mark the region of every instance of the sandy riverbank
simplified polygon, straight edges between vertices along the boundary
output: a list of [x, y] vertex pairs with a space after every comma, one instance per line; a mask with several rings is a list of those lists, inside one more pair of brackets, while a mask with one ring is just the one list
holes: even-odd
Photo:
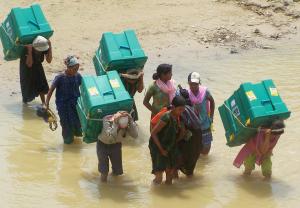
[[[82, 0], [64, 1], [60, 0], [48, 1], [36, 1], [40, 3], [48, 20], [55, 31], [52, 41], [54, 48], [54, 59], [51, 65], [46, 66], [47, 72], [56, 72], [62, 69], [62, 59], [68, 54], [75, 53], [81, 57], [82, 69], [92, 70], [93, 66], [91, 60], [102, 33], [106, 31], [118, 32], [128, 28], [135, 29], [142, 45], [149, 57], [149, 63], [146, 67], [152, 67], [153, 62], [162, 62], [167, 58], [166, 49], [171, 49], [179, 51], [192, 50], [201, 53], [209, 53], [210, 49], [217, 50], [221, 53], [239, 53], [247, 49], [255, 48], [268, 49], [273, 48], [274, 43], [294, 38], [299, 31], [300, 3], [289, 0], [280, 1], [252, 0], [234, 1], [220, 0], [216, 1], [194, 0], [181, 1], [181, 0], [154, 1], [134, 0], [123, 1], [115, 0]], [[4, 20], [12, 7], [30, 5], [31, 1], [16, 1], [2, 0], [0, 4], [1, 11], [0, 19]], [[14, 78], [19, 62], [4, 62], [2, 52], [0, 69], [12, 71]]]

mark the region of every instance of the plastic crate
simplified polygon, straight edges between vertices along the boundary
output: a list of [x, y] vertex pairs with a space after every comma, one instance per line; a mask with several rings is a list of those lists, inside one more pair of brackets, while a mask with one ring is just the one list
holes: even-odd
[[224, 127], [228, 146], [237, 146], [245, 143], [257, 133], [256, 129], [261, 126], [267, 126], [271, 124], [274, 119], [285, 119], [289, 118], [291, 113], [279, 95], [276, 87], [272, 80], [265, 80], [257, 84], [247, 83], [241, 84], [239, 89], [235, 91], [231, 97], [225, 101], [223, 105], [219, 107], [219, 111]]
[[53, 34], [53, 31], [50, 26], [44, 15], [42, 10], [39, 4], [35, 4], [27, 8], [23, 8], [17, 7], [18, 8], [13, 8], [5, 20], [1, 25], [0, 32], [0, 36], [3, 48], [4, 55], [4, 59], [8, 61], [10, 60], [14, 60], [19, 58], [24, 48], [22, 45], [31, 44], [34, 39], [39, 35], [40, 35], [46, 38], [50, 38]]
[[83, 131], [84, 137], [84, 142], [89, 143], [97, 141], [98, 136], [101, 132], [102, 128], [102, 122], [101, 120], [104, 116], [113, 114], [119, 111], [124, 111], [131, 112], [133, 104], [133, 100], [125, 89], [121, 80], [117, 72], [115, 71], [111, 71], [106, 74], [108, 75], [96, 76], [84, 76], [82, 82], [80, 89], [81, 95], [80, 99], [78, 99], [77, 111], [80, 119]]

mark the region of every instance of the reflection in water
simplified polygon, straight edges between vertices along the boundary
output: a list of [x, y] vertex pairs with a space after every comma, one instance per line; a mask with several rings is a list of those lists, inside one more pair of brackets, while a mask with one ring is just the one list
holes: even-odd
[[[264, 207], [276, 207], [275, 201], [273, 197], [275, 189], [279, 189], [283, 198], [287, 196], [291, 190], [291, 187], [284, 182], [277, 179], [273, 179], [272, 181], [264, 180], [261, 176], [260, 171], [255, 171], [251, 176], [233, 175], [227, 178], [228, 180], [233, 181], [239, 190], [239, 191], [235, 198], [226, 207], [235, 207], [240, 206], [245, 207], [254, 206], [252, 207], [260, 206], [260, 204], [265, 203]], [[276, 188], [273, 187], [273, 184], [276, 184]], [[247, 198], [243, 197], [245, 195], [249, 196]]]
[[[243, 170], [232, 167], [232, 162], [240, 147], [228, 148], [225, 144], [224, 130], [217, 112], [216, 111], [214, 139], [211, 155], [200, 158], [195, 171], [195, 177], [191, 179], [182, 176], [171, 186], [156, 186], [150, 185], [153, 177], [150, 173], [151, 165], [148, 147], [149, 131], [149, 112], [145, 110], [142, 104], [143, 94], [137, 94], [137, 103], [141, 120], [139, 121], [140, 135], [138, 139], [125, 141], [123, 147], [123, 163], [125, 174], [119, 177], [110, 176], [107, 184], [100, 183], [97, 167], [96, 144], [85, 144], [63, 145], [60, 126], [55, 132], [51, 131], [46, 123], [40, 118], [36, 116], [35, 109], [37, 102], [27, 106], [22, 106], [19, 95], [0, 100], [0, 130], [1, 134], [0, 147], [0, 185], [1, 207], [118, 207], [249, 207], [297, 207], [300, 192], [299, 167], [300, 156], [298, 134], [300, 115], [299, 97], [300, 97], [299, 45], [294, 45], [290, 47], [267, 51], [254, 51], [243, 54], [223, 56], [216, 54], [197, 54], [197, 50], [181, 51], [168, 51], [170, 58], [166, 61], [174, 64], [174, 78], [184, 86], [189, 72], [193, 70], [199, 71], [202, 76], [202, 82], [210, 88], [218, 106], [238, 87], [241, 82], [248, 81], [254, 82], [267, 78], [273, 78], [284, 100], [292, 112], [292, 117], [287, 122], [287, 129], [274, 150], [273, 163], [274, 178], [270, 181], [264, 181], [258, 168], [251, 177], [242, 177]], [[150, 84], [152, 72], [155, 67], [151, 62], [146, 70], [146, 85]], [[1, 95], [5, 96], [9, 93], [1, 88]], [[19, 84], [14, 87], [19, 89]]]

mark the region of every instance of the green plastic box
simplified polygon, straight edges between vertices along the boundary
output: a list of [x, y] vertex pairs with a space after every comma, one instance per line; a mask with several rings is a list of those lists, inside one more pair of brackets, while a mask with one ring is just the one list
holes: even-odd
[[[98, 58], [94, 61], [96, 72], [97, 74], [101, 74], [101, 69], [97, 66], [101, 64], [104, 71], [114, 70], [121, 71], [132, 69], [142, 70], [147, 60], [147, 57], [144, 52], [140, 45], [135, 33], [133, 30], [127, 30], [123, 32], [116, 34], [109, 32], [104, 33], [100, 41], [100, 45], [98, 49], [94, 55]], [[95, 61], [101, 62], [96, 65]]]
[[77, 110], [82, 127], [83, 131], [83, 140], [87, 143], [96, 142], [99, 134], [101, 133], [102, 127], [102, 122], [101, 120], [104, 116], [113, 114], [119, 111], [124, 111], [131, 112], [133, 104], [133, 100], [125, 89], [119, 76], [117, 71], [111, 71], [106, 74], [108, 75], [96, 76], [89, 75], [83, 77], [82, 83], [80, 89], [81, 95], [79, 99], [78, 98]]
[[101, 53], [100, 50], [97, 50], [95, 53], [95, 54], [93, 58], [93, 62], [95, 69], [96, 73], [98, 76], [105, 75], [106, 75], [106, 71], [104, 69], [102, 64], [100, 60]]
[[27, 8], [13, 8], [5, 20], [1, 25], [0, 32], [0, 36], [3, 48], [4, 55], [4, 59], [8, 61], [18, 59], [20, 56], [24, 48], [22, 45], [29, 44], [34, 40], [36, 36], [40, 35], [46, 38], [50, 38], [52, 36], [53, 32], [43, 13], [39, 4], [35, 4]]
[[291, 113], [280, 97], [276, 87], [272, 80], [265, 80], [258, 84], [247, 83], [241, 84], [240, 86], [229, 99], [225, 100], [224, 104], [219, 107], [219, 111], [223, 124], [227, 141], [227, 145], [231, 147], [234, 146], [238, 146], [247, 142], [251, 137], [255, 136], [258, 127], [270, 125], [274, 119], [285, 119], [289, 118]]

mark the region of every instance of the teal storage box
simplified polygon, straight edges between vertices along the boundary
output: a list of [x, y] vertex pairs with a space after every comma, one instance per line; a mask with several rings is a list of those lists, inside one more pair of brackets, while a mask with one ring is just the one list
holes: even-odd
[[225, 134], [228, 146], [237, 146], [245, 143], [257, 133], [257, 128], [261, 126], [267, 126], [271, 124], [273, 120], [278, 119], [284, 120], [290, 117], [291, 112], [290, 112], [285, 104], [280, 97], [276, 87], [272, 80], [265, 80], [258, 84], [247, 83], [241, 84], [239, 89], [235, 91], [231, 97], [225, 101], [223, 105], [219, 107], [219, 111], [225, 130]]
[[24, 48], [22, 45], [31, 44], [36, 36], [40, 35], [46, 38], [50, 38], [52, 36], [53, 32], [43, 13], [39, 4], [35, 4], [27, 8], [13, 8], [9, 14], [6, 19], [1, 25], [0, 32], [0, 36], [3, 48], [4, 56], [5, 60], [9, 61], [10, 60], [14, 60], [19, 58]]
[[77, 110], [82, 127], [84, 139], [86, 143], [96, 142], [99, 135], [102, 129], [102, 120], [101, 120], [104, 116], [113, 114], [119, 111], [124, 111], [131, 112], [133, 104], [133, 100], [125, 89], [119, 76], [117, 71], [111, 71], [106, 74], [108, 75], [96, 76], [84, 76], [80, 88], [81, 95], [79, 99], [78, 98]]
[[[100, 41], [100, 45], [97, 51], [96, 50], [96, 55], [101, 63], [103, 67], [102, 68], [106, 71], [114, 70], [121, 71], [132, 69], [142, 70], [147, 60], [147, 57], [144, 52], [140, 45], [135, 33], [133, 30], [127, 30], [121, 33], [116, 34], [109, 32], [104, 33]], [[96, 65], [95, 65], [96, 72], [98, 69]]]
[[93, 58], [93, 62], [97, 76], [105, 75], [106, 73], [100, 60], [101, 53], [100, 50], [97, 50], [95, 53], [95, 54]]

